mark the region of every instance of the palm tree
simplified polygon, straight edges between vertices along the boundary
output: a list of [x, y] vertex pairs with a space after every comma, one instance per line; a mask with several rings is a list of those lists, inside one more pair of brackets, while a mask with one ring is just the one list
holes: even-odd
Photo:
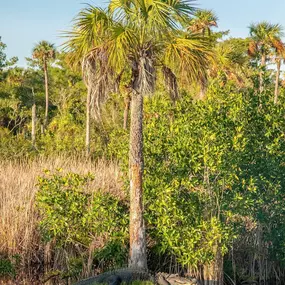
[[276, 49], [281, 45], [281, 38], [283, 35], [283, 29], [281, 25], [277, 24], [272, 24], [265, 21], [256, 24], [251, 24], [249, 28], [250, 30], [250, 34], [251, 40], [249, 44], [249, 48], [248, 51], [249, 55], [253, 57], [257, 57], [261, 58], [260, 67], [261, 67], [260, 76], [260, 92], [264, 91], [263, 90], [263, 74], [266, 64], [266, 58], [267, 56], [273, 48]]
[[276, 75], [275, 86], [274, 99], [274, 103], [277, 104], [278, 100], [279, 81], [281, 67], [281, 63], [285, 58], [285, 47], [284, 43], [280, 41], [281, 42], [276, 43], [274, 54], [274, 57], [276, 65]]
[[105, 100], [114, 83], [114, 78], [123, 71], [131, 75], [129, 87], [131, 92], [130, 139], [129, 162], [130, 192], [130, 250], [129, 267], [147, 269], [145, 226], [143, 218], [143, 172], [144, 168], [143, 157], [143, 97], [154, 92], [155, 88], [156, 74], [159, 69], [163, 71], [171, 70], [164, 76], [168, 76], [169, 90], [177, 89], [177, 77], [191, 82], [200, 78], [205, 74], [211, 52], [208, 40], [198, 35], [193, 36], [181, 28], [186, 25], [194, 11], [191, 5], [192, 1], [177, 1], [163, 0], [157, 1], [139, 0], [111, 0], [107, 10], [90, 6], [81, 11], [75, 21], [73, 32], [68, 33], [69, 39], [66, 44], [67, 50], [74, 55], [74, 61], [81, 61], [83, 69], [84, 78], [88, 88], [88, 97], [92, 108], [97, 117], [100, 111], [100, 106]]
[[210, 74], [212, 78], [218, 78], [219, 72], [220, 74], [222, 70], [222, 74], [225, 80], [232, 80], [236, 85], [240, 87], [244, 86], [251, 73], [251, 69], [249, 65], [249, 59], [247, 54], [248, 44], [248, 39], [236, 38], [231, 38], [224, 41], [217, 43], [215, 50], [215, 57], [211, 65], [210, 70]]
[[204, 35], [210, 36], [212, 32], [211, 29], [213, 27], [218, 27], [217, 20], [218, 22], [218, 18], [215, 13], [211, 10], [197, 10], [194, 15], [195, 16], [190, 22], [188, 29], [196, 33], [201, 33]]
[[[194, 33], [199, 33], [203, 35], [204, 36], [210, 37], [212, 32], [211, 29], [213, 27], [218, 27], [217, 20], [218, 22], [218, 18], [212, 10], [197, 10], [194, 15], [195, 16], [190, 22], [190, 26], [189, 24], [188, 30], [193, 32]], [[207, 87], [207, 77], [205, 73], [205, 76], [201, 77], [200, 80], [200, 88], [199, 99], [201, 100], [205, 98], [206, 91]]]
[[38, 60], [39, 64], [43, 69], [45, 78], [45, 93], [46, 101], [45, 114], [44, 127], [46, 128], [48, 121], [49, 98], [48, 81], [48, 65], [49, 61], [55, 58], [56, 51], [54, 45], [46, 41], [41, 41], [33, 48], [32, 55], [34, 59]]

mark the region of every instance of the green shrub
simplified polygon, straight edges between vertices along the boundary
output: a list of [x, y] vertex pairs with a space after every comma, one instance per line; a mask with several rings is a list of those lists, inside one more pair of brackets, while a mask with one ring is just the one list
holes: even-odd
[[16, 273], [15, 266], [12, 261], [6, 258], [1, 258], [0, 256], [0, 277], [15, 277]]
[[33, 147], [30, 139], [21, 134], [15, 135], [11, 134], [8, 129], [2, 128], [0, 126], [0, 157], [3, 159], [27, 158], [33, 157], [37, 152], [36, 151]]
[[41, 137], [38, 143], [40, 149], [43, 154], [47, 155], [53, 155], [57, 153], [73, 154], [78, 153], [84, 153], [85, 145], [85, 134], [84, 127], [75, 120], [71, 114], [66, 114], [64, 115], [58, 115], [49, 123], [48, 129], [45, 133], [45, 135]]
[[[126, 261], [128, 229], [128, 210], [127, 205], [116, 197], [98, 190], [92, 193], [87, 184], [93, 179], [91, 175], [82, 176], [74, 173], [70, 173], [63, 175], [60, 171], [55, 174], [48, 174], [39, 178], [38, 183], [39, 190], [36, 199], [36, 203], [40, 216], [40, 230], [45, 241], [55, 240], [57, 246], [63, 248], [78, 247], [82, 248], [82, 255], [89, 256], [88, 248], [93, 248], [94, 254], [94, 262], [100, 258], [107, 264], [120, 265]], [[94, 247], [97, 242], [100, 246]]]

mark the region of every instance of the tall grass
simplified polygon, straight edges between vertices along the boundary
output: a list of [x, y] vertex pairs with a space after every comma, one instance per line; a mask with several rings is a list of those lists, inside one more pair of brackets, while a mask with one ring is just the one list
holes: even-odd
[[37, 177], [44, 174], [44, 170], [54, 171], [59, 168], [63, 169], [63, 172], [73, 172], [83, 174], [92, 173], [95, 177], [94, 181], [90, 184], [89, 191], [96, 191], [100, 189], [111, 193], [122, 198], [124, 197], [120, 176], [121, 174], [117, 163], [100, 160], [96, 162], [87, 161], [83, 159], [68, 157], [70, 158], [60, 157], [56, 158], [38, 158], [34, 160], [20, 161], [0, 161], [0, 255], [10, 257], [14, 255], [19, 255], [23, 264], [29, 264], [32, 262], [40, 262], [43, 249], [40, 242], [40, 236], [37, 229], [38, 219], [37, 213], [34, 207], [34, 200], [37, 189]]

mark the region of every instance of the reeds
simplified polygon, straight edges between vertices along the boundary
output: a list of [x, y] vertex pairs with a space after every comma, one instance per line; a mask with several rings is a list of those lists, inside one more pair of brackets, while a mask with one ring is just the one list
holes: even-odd
[[81, 174], [93, 173], [94, 177], [94, 181], [90, 184], [89, 191], [95, 191], [99, 190], [109, 192], [124, 199], [124, 193], [122, 190], [121, 173], [117, 163], [100, 160], [96, 162], [88, 161], [79, 158], [65, 157], [59, 157], [57, 158], [38, 158], [34, 160], [24, 161], [0, 161], [0, 255], [10, 257], [14, 255], [19, 255], [23, 264], [29, 264], [32, 262], [40, 262], [42, 251], [39, 232], [37, 228], [38, 222], [37, 212], [34, 207], [34, 200], [37, 189], [37, 177], [43, 175], [45, 170], [55, 171], [60, 168], [65, 172], [73, 172]]

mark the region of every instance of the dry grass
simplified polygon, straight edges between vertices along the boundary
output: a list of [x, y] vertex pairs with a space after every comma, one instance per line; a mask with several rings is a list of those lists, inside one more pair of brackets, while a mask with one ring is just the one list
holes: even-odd
[[119, 168], [117, 164], [113, 162], [108, 162], [101, 160], [96, 163], [73, 158], [65, 158], [59, 157], [55, 159], [38, 158], [32, 161], [12, 162], [14, 161], [4, 161], [0, 162], [0, 254], [11, 256], [14, 254], [20, 254], [24, 261], [37, 261], [40, 248], [39, 236], [37, 230], [37, 216], [33, 204], [34, 199], [37, 189], [36, 185], [37, 177], [43, 174], [43, 170], [47, 169], [53, 171], [58, 168], [62, 168], [64, 172], [74, 172], [82, 174], [93, 173], [95, 178], [91, 185], [91, 190], [101, 189], [117, 196], [123, 197], [122, 185]]

